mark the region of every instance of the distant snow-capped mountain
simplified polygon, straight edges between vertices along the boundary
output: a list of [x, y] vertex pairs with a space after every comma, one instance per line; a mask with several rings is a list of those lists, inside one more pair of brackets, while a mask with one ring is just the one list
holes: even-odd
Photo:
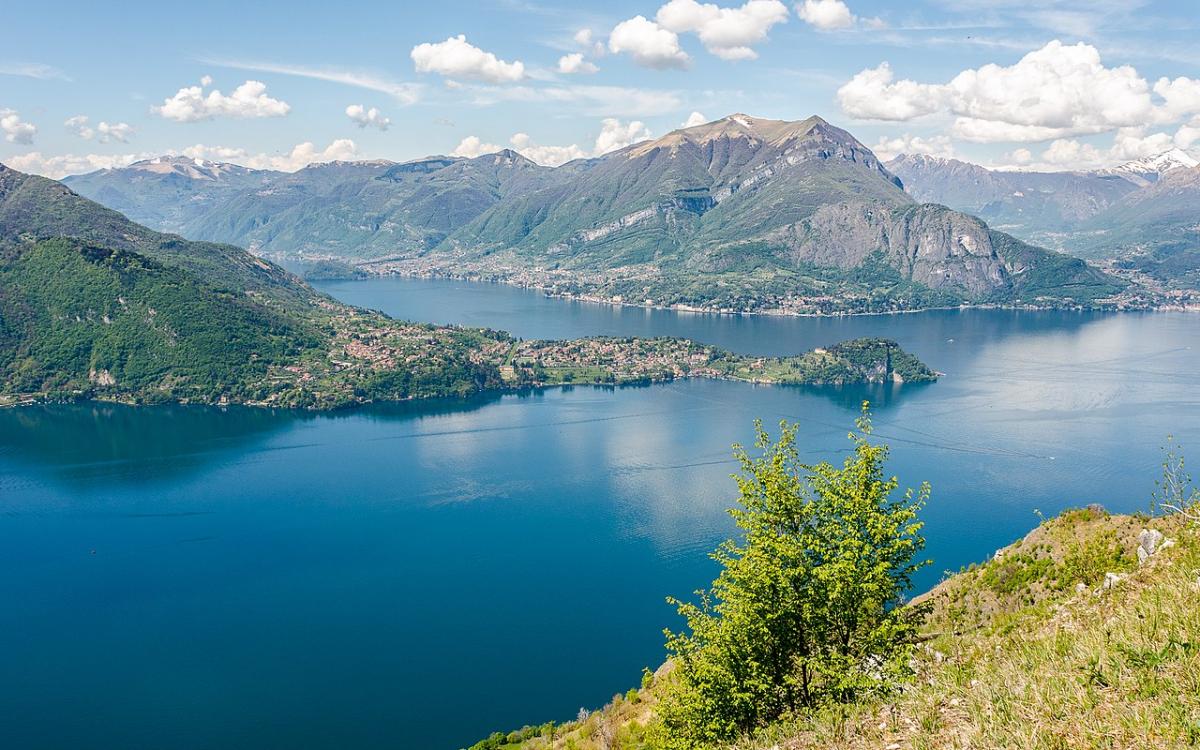
[[1117, 175], [1133, 182], [1140, 187], [1145, 187], [1155, 182], [1165, 174], [1180, 169], [1191, 169], [1200, 165], [1199, 161], [1183, 150], [1175, 148], [1154, 156], [1134, 160], [1106, 170], [1101, 170], [1101, 173]]

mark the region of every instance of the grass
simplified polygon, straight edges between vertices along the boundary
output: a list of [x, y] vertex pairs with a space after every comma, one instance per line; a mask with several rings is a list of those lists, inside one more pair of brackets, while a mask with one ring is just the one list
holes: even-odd
[[[1038, 750], [1200, 747], [1200, 529], [1178, 517], [1112, 516], [1098, 509], [1071, 510], [1046, 522], [986, 562], [954, 574], [921, 598], [931, 606], [925, 641], [915, 662], [916, 678], [889, 699], [830, 709], [779, 723], [735, 745], [736, 750], [871, 749], [948, 750], [952, 748], [1004, 748]], [[514, 750], [616, 750], [653, 748], [652, 725], [658, 687], [670, 677], [668, 664], [630, 696], [619, 696], [599, 711], [505, 746]], [[1144, 528], [1158, 529], [1174, 542], [1139, 566], [1136, 555], [1137, 535]], [[1118, 584], [1106, 589], [1102, 583], [1109, 571], [1123, 576]]]

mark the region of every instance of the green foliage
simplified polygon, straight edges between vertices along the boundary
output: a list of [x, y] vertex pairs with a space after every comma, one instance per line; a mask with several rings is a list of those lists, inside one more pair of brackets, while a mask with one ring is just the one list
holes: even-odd
[[737, 447], [739, 506], [730, 511], [743, 536], [723, 543], [712, 556], [723, 568], [709, 591], [698, 592], [698, 602], [672, 601], [687, 621], [687, 632], [665, 634], [676, 666], [662, 701], [656, 743], [663, 748], [696, 748], [734, 739], [787, 715], [830, 704], [841, 704], [890, 688], [906, 676], [922, 607], [900, 607], [914, 572], [923, 564], [915, 559], [924, 545], [917, 513], [928, 497], [928, 487], [894, 496], [898, 481], [883, 474], [889, 448], [870, 442], [871, 425], [865, 407], [856, 432], [849, 435], [855, 449], [839, 468], [827, 462], [811, 465], [801, 463], [795, 442], [796, 426], [783, 423], [775, 441], [757, 424], [758, 458]]

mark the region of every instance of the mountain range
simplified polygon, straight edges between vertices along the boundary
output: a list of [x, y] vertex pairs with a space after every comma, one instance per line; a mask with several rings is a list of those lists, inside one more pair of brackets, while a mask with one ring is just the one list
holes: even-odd
[[951, 207], [921, 202], [905, 191], [903, 181], [852, 135], [818, 117], [782, 122], [738, 114], [557, 168], [542, 167], [511, 150], [469, 159], [437, 156], [405, 163], [367, 162], [317, 164], [290, 174], [251, 171], [197, 160], [163, 158], [66, 179], [71, 188], [156, 226], [194, 239], [245, 245], [257, 253], [281, 257], [340, 258], [380, 270], [468, 275], [520, 281], [567, 293], [658, 304], [734, 310], [779, 309], [791, 312], [881, 311], [966, 303], [1057, 305], [1092, 304], [1118, 296], [1127, 284], [1074, 258], [1033, 247]]
[[1162, 284], [1200, 289], [1200, 163], [1182, 150], [1176, 149], [1107, 169], [1088, 172], [1038, 172], [994, 170], [953, 159], [921, 155], [901, 155], [887, 162], [887, 168], [902, 178], [909, 193], [919, 200], [936, 202], [980, 216], [989, 223], [1024, 240], [1090, 258], [1116, 261], [1116, 266], [1140, 270]]

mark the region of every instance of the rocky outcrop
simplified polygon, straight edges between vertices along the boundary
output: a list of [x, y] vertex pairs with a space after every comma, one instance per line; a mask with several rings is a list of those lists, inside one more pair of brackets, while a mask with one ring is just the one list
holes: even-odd
[[978, 219], [932, 204], [896, 208], [868, 203], [843, 203], [820, 207], [810, 219], [787, 226], [770, 234], [768, 240], [783, 244], [792, 260], [842, 268], [852, 268], [863, 264], [871, 254], [878, 252], [906, 278], [936, 289], [961, 292], [971, 297], [983, 297], [1009, 286], [1009, 275], [992, 242], [988, 228]]

